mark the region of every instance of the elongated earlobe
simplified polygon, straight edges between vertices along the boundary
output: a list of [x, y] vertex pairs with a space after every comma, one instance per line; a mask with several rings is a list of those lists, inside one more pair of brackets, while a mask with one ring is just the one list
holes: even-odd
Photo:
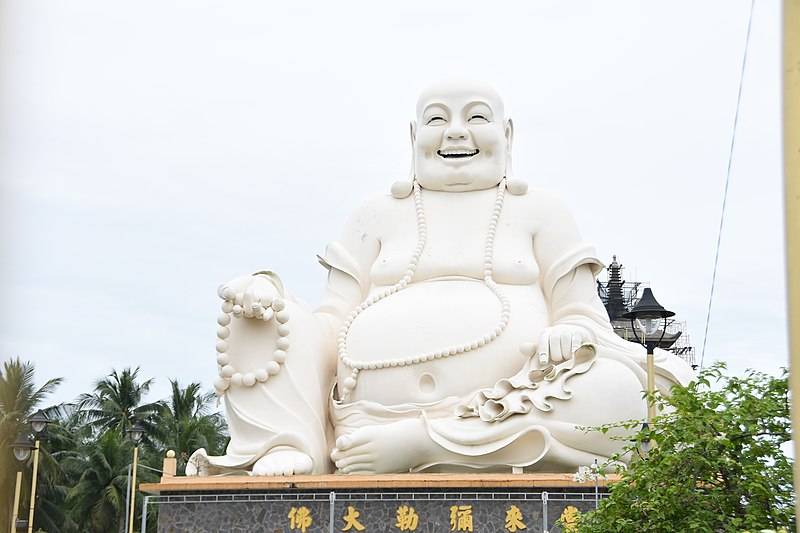
[[409, 180], [401, 180], [393, 183], [391, 189], [391, 193], [394, 198], [399, 199], [403, 199], [409, 197], [413, 189], [413, 181]]
[[511, 178], [513, 179], [507, 179], [506, 184], [507, 191], [511, 194], [516, 196], [520, 196], [526, 194], [528, 190], [528, 184], [524, 181]]
[[395, 181], [391, 188], [391, 193], [394, 198], [399, 199], [407, 198], [411, 193], [413, 189], [413, 183], [415, 179], [414, 148], [416, 124], [415, 121], [410, 121], [411, 156], [410, 167], [408, 180]]
[[513, 121], [509, 118], [506, 123], [505, 134], [507, 147], [506, 166], [505, 178], [506, 176], [506, 188], [509, 193], [517, 196], [526, 194], [528, 189], [528, 184], [521, 180], [513, 178], [512, 159], [513, 129]]

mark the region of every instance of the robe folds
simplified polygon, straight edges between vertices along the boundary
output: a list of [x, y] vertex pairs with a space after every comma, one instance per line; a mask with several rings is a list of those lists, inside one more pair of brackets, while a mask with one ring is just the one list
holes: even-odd
[[[622, 448], [621, 434], [592, 432], [588, 428], [621, 421], [645, 419], [646, 355], [643, 347], [617, 337], [596, 291], [595, 278], [603, 267], [593, 248], [581, 240], [571, 216], [559, 201], [535, 189], [527, 197], [507, 197], [494, 252], [496, 282], [512, 303], [508, 327], [495, 340], [467, 354], [406, 367], [361, 371], [352, 399], [341, 400], [334, 382], [348, 377], [350, 370], [337, 363], [336, 341], [342, 322], [359, 304], [394, 283], [414, 243], [406, 235], [415, 222], [412, 201], [383, 198], [358, 212], [339, 241], [329, 244], [319, 261], [328, 271], [327, 293], [320, 307], [313, 312], [287, 295], [291, 331], [288, 358], [278, 374], [252, 387], [231, 387], [223, 395], [231, 439], [225, 456], [213, 457], [198, 449], [186, 473], [223, 474], [246, 470], [271, 450], [290, 446], [311, 456], [314, 474], [332, 471], [329, 454], [337, 438], [369, 425], [384, 425], [410, 418], [420, 418], [431, 441], [446, 451], [447, 459], [413, 465], [412, 471], [505, 470], [518, 466], [530, 470], [567, 471], [613, 455]], [[468, 218], [454, 223], [445, 212], [449, 197], [426, 192], [434, 209], [429, 210], [430, 242], [409, 287], [367, 309], [353, 322], [348, 340], [348, 355], [355, 360], [366, 360], [371, 356], [402, 357], [467, 341], [458, 324], [495, 325], [500, 306], [480, 277], [481, 254], [477, 259], [478, 275], [469, 274], [467, 251], [452, 270], [443, 250], [453, 243], [446, 230], [470, 226]], [[275, 324], [243, 319], [232, 321], [228, 353], [236, 369], [245, 372], [264, 366], [276, 344]], [[520, 357], [519, 345], [536, 341], [540, 333], [553, 326], [576, 326], [590, 336], [567, 361], [541, 366], [536, 356]], [[665, 395], [674, 384], [687, 384], [694, 374], [688, 365], [670, 352], [655, 350], [656, 386]], [[471, 301], [449, 301], [460, 298], [460, 286]]]

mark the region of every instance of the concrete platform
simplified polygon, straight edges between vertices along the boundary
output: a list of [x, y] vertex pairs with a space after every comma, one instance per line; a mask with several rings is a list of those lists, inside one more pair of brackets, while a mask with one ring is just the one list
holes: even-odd
[[[164, 476], [159, 483], [146, 483], [139, 486], [142, 492], [153, 494], [170, 493], [242, 491], [256, 491], [290, 489], [315, 490], [365, 489], [397, 489], [401, 488], [418, 489], [466, 489], [487, 488], [492, 489], [515, 488], [594, 488], [594, 482], [580, 483], [574, 481], [572, 474], [543, 473], [507, 474], [424, 474], [351, 475], [307, 475], [266, 477], [242, 476], [199, 477]], [[599, 487], [605, 487], [619, 479], [618, 475], [610, 475], [607, 479], [598, 481]]]
[[[159, 483], [142, 484], [139, 489], [145, 492], [143, 527], [143, 532], [242, 533], [330, 533], [342, 531], [361, 531], [368, 533], [411, 531], [418, 533], [440, 533], [445, 531], [496, 532], [522, 530], [526, 533], [559, 532], [556, 520], [594, 509], [599, 499], [606, 497], [609, 485], [618, 480], [617, 476], [595, 482], [577, 483], [571, 474], [540, 473], [520, 474], [473, 474], [332, 475], [261, 477], [240, 476], [202, 477], [164, 476]], [[348, 518], [355, 519], [364, 529], [346, 527]]]

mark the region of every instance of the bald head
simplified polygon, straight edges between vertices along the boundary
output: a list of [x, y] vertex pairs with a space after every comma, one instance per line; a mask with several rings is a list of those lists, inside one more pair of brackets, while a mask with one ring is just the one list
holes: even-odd
[[505, 118], [502, 100], [496, 91], [487, 84], [469, 81], [447, 81], [434, 84], [423, 91], [418, 99], [416, 120], [412, 125], [412, 139], [414, 146], [414, 169], [417, 182], [425, 189], [459, 192], [463, 192], [489, 188], [497, 185], [505, 175], [508, 167], [513, 129], [511, 122]]

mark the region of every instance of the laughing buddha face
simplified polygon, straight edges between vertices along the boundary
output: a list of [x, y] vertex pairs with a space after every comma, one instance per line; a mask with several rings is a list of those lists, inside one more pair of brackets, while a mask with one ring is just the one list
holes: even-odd
[[424, 189], [458, 192], [485, 189], [496, 186], [505, 175], [511, 147], [513, 128], [511, 121], [505, 119], [502, 100], [492, 88], [481, 84], [460, 82], [438, 84], [422, 92], [417, 104], [417, 118], [411, 129], [414, 157], [414, 168], [417, 181]]

